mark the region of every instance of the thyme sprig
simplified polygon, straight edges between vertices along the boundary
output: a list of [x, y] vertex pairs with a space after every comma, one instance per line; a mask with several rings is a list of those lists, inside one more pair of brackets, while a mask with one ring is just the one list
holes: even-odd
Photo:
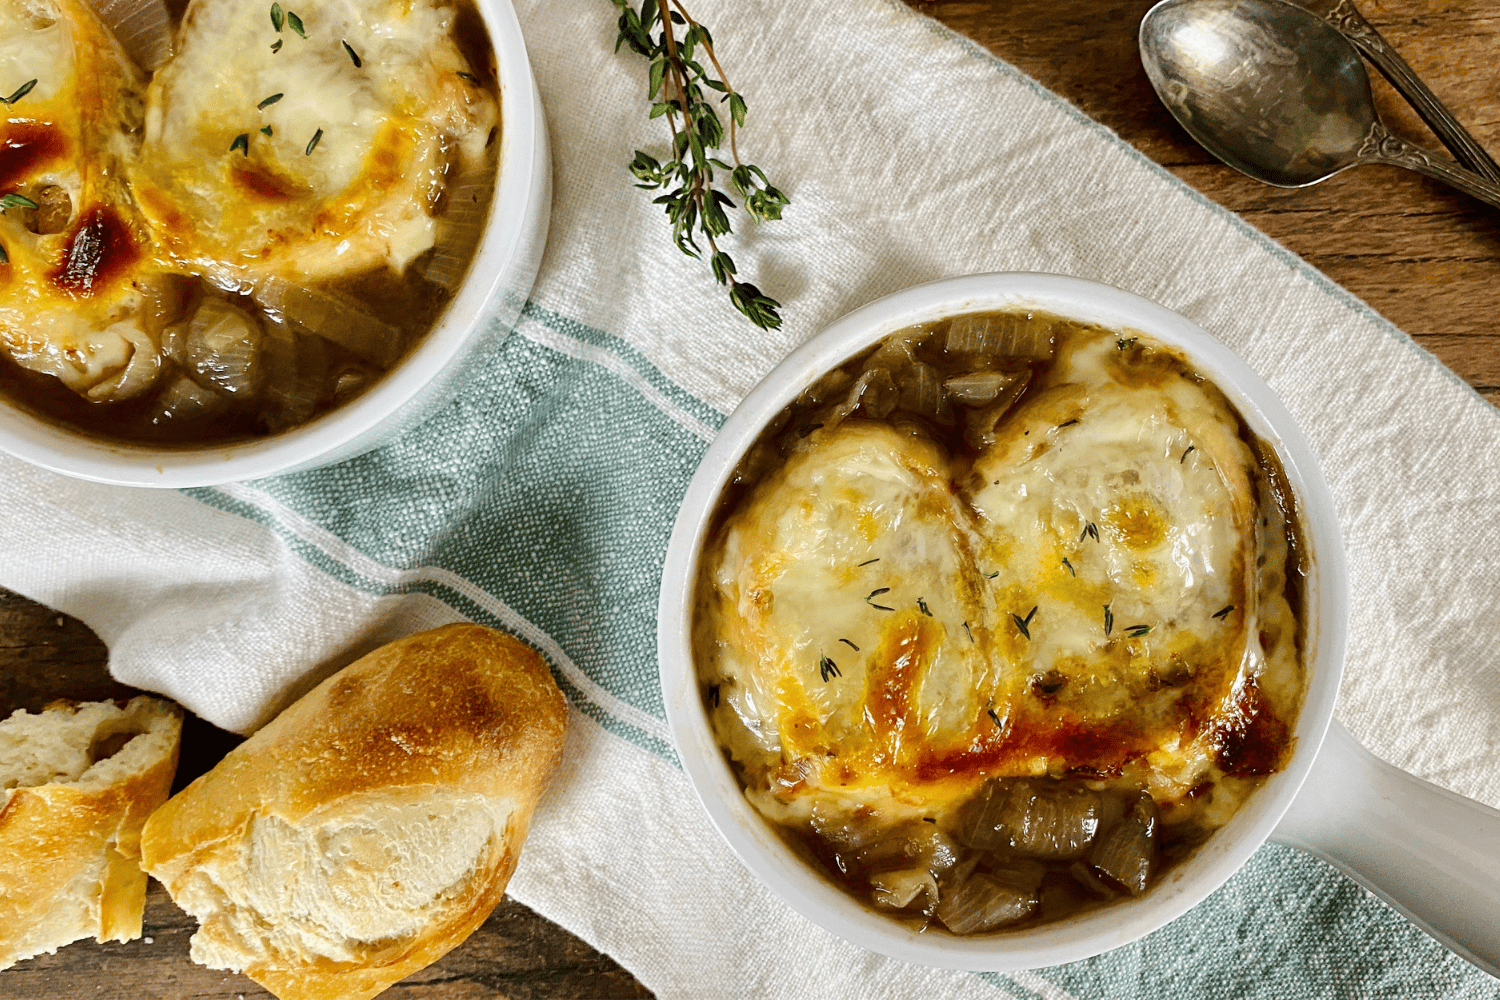
[[13, 105], [30, 93], [38, 83], [38, 79], [35, 78], [23, 84], [14, 92], [8, 97], [0, 98], [0, 103], [7, 105]]
[[831, 677], [836, 677], [841, 676], [841, 672], [836, 663], [830, 658], [825, 655], [821, 657], [819, 665], [820, 676], [823, 682], [827, 683]]
[[[716, 55], [709, 29], [693, 20], [679, 0], [641, 0], [639, 10], [628, 0], [611, 0], [620, 11], [616, 52], [623, 44], [651, 61], [647, 79], [652, 118], [666, 117], [671, 135], [671, 158], [664, 162], [638, 149], [629, 167], [642, 189], [664, 191], [652, 203], [662, 205], [672, 225], [674, 242], [685, 255], [701, 259], [700, 235], [707, 245], [712, 273], [718, 283], [728, 287], [732, 304], [763, 330], [781, 326], [780, 304], [751, 283], [740, 279], [734, 262], [717, 240], [733, 232], [728, 210], [737, 205], [721, 188], [720, 172], [727, 174], [729, 184], [750, 216], [760, 221], [776, 221], [789, 201], [757, 166], [741, 161], [737, 143], [738, 129], [744, 126], [747, 110], [743, 96], [733, 88]], [[720, 93], [717, 104], [728, 104], [728, 133], [706, 91]], [[717, 75], [710, 74], [697, 58], [701, 50]], [[715, 155], [722, 150], [726, 139], [732, 164]]]
[[1011, 617], [1021, 634], [1028, 640], [1031, 638], [1030, 630], [1030, 626], [1038, 611], [1038, 607], [1034, 606], [1024, 618], [1017, 614], [1012, 613]]

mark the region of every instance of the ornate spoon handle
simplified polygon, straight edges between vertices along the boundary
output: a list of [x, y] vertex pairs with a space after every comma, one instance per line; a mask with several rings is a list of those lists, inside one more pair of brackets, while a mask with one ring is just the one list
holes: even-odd
[[1436, 158], [1392, 133], [1378, 121], [1372, 126], [1356, 156], [1360, 162], [1380, 163], [1407, 168], [1441, 181], [1495, 208], [1500, 208], [1500, 185], [1471, 171], [1455, 166], [1443, 158]]
[[1371, 60], [1380, 71], [1408, 101], [1460, 163], [1495, 183], [1500, 183], [1500, 167], [1422, 81], [1398, 53], [1358, 11], [1350, 0], [1300, 0], [1300, 4], [1322, 17], [1337, 29]]

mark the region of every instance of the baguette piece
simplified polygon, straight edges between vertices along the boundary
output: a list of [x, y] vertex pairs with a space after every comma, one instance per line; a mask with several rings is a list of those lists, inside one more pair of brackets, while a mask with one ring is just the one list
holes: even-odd
[[183, 712], [175, 704], [141, 695], [127, 702], [53, 703], [36, 715], [19, 710], [0, 724], [0, 922], [0, 969], [91, 935], [98, 941], [129, 941], [141, 936], [147, 879], [138, 864], [140, 833], [147, 816], [168, 798], [178, 759]]
[[191, 958], [208, 967], [244, 972], [282, 1000], [366, 1000], [450, 951], [479, 927], [502, 898], [539, 797], [561, 758], [567, 704], [539, 654], [512, 637], [476, 625], [458, 624], [419, 633], [377, 649], [314, 688], [152, 816], [143, 835], [143, 865], [201, 925], [191, 942]]

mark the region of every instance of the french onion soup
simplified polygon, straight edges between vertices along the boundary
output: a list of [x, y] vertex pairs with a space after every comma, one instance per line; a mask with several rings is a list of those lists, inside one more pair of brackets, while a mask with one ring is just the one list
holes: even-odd
[[1272, 449], [1252, 434], [1224, 396], [1175, 352], [1145, 337], [1034, 313], [971, 314], [905, 328], [821, 378], [773, 421], [745, 455], [720, 501], [700, 563], [692, 641], [705, 710], [749, 801], [803, 858], [850, 894], [914, 926], [971, 934], [1035, 924], [1142, 893], [1214, 831], [1288, 758], [1304, 686], [1301, 552], [1294, 502]]
[[[464, 274], [484, 225], [495, 177], [499, 113], [493, 57], [477, 12], [447, 0], [297, 0], [293, 3], [193, 0], [175, 21], [160, 0], [115, 0], [108, 25], [85, 0], [0, 0], [0, 386], [0, 395], [30, 412], [94, 437], [140, 442], [202, 444], [255, 438], [299, 425], [362, 393], [402, 358], [436, 320]], [[128, 55], [119, 38], [130, 38], [132, 51], [171, 54], [148, 75]]]

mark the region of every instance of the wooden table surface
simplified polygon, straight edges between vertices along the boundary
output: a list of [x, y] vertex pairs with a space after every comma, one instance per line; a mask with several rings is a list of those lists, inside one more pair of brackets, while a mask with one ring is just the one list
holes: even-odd
[[[1386, 167], [1361, 167], [1309, 189], [1281, 190], [1260, 185], [1217, 163], [1190, 140], [1158, 103], [1138, 63], [1135, 30], [1152, 0], [910, 0], [913, 5], [969, 36], [1059, 93], [1186, 182], [1276, 239], [1405, 330], [1490, 400], [1500, 404], [1500, 336], [1491, 318], [1500, 314], [1500, 214], [1417, 175]], [[446, 958], [388, 992], [392, 1000], [454, 1000], [474, 998], [650, 997], [651, 993], [608, 957], [509, 899], [474, 937]], [[248, 979], [194, 966], [186, 956], [194, 923], [152, 882], [142, 941], [104, 947], [87, 940], [0, 973], [0, 1000], [104, 996], [170, 1000], [269, 997]], [[1360, 8], [1486, 147], [1500, 154], [1500, 9], [1490, 0], [1360, 0]], [[55, 695], [95, 699], [123, 693], [103, 672], [105, 649], [85, 626], [0, 590], [0, 709], [36, 708]], [[185, 734], [182, 781], [208, 768], [235, 740], [195, 721]], [[1421, 121], [1377, 78], [1377, 102], [1395, 130], [1437, 148]], [[724, 57], [732, 60], [732, 39], [719, 39]]]

